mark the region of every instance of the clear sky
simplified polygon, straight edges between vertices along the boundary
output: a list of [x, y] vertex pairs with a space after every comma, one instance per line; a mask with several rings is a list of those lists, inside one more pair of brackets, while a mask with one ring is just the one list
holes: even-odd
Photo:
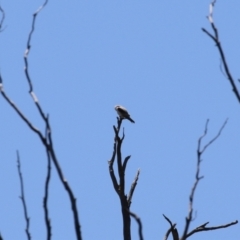
[[[142, 218], [144, 238], [149, 240], [162, 239], [169, 226], [162, 216], [163, 213], [175, 223], [181, 235], [188, 211], [188, 199], [194, 180], [197, 159], [196, 152], [198, 139], [203, 133], [206, 120], [210, 119], [208, 135], [203, 143], [207, 143], [219, 130], [226, 118], [229, 118], [228, 123], [219, 139], [204, 153], [200, 172], [204, 177], [197, 189], [194, 204], [196, 216], [190, 230], [208, 221], [210, 226], [217, 226], [240, 219], [240, 105], [233, 94], [229, 82], [219, 69], [221, 64], [217, 50], [212, 40], [201, 31], [202, 27], [212, 31], [206, 17], [209, 10], [209, 0], [193, 1], [115, 1], [111, 0], [95, 1], [63, 1], [49, 0], [48, 6], [38, 15], [29, 58], [29, 70], [34, 85], [34, 89], [45, 112], [50, 114], [55, 149], [66, 178], [76, 195], [84, 240], [103, 239], [122, 240], [122, 219], [119, 200], [113, 188], [108, 169], [108, 161], [112, 155], [114, 135], [112, 126], [116, 123], [116, 113], [113, 105], [120, 104], [126, 107], [136, 123], [123, 122], [126, 136], [123, 146], [123, 156], [131, 155], [126, 173], [127, 193], [139, 167], [141, 171], [140, 178], [134, 194], [131, 210]], [[45, 151], [38, 137], [34, 135], [1, 96], [0, 101], [0, 122], [0, 231], [5, 240], [26, 239], [22, 205], [19, 198], [20, 186], [16, 163], [16, 149], [20, 152], [26, 199], [30, 218], [30, 231], [34, 240], [45, 239], [46, 232], [42, 205], [47, 162]], [[37, 128], [44, 130], [44, 126], [28, 92], [28, 86], [25, 78], [23, 56], [26, 46], [27, 37], [31, 27], [32, 15], [44, 1], [17, 1], [1, 0], [1, 4], [6, 14], [4, 25], [4, 31], [0, 33], [0, 68], [5, 91]], [[239, 66], [240, 59], [239, 0], [218, 1], [214, 10], [214, 17], [232, 74], [236, 80], [240, 77]], [[68, 198], [53, 167], [50, 188], [50, 215], [54, 240], [75, 239], [72, 216]], [[190, 240], [211, 239], [240, 239], [240, 224], [225, 229], [195, 234]], [[132, 237], [138, 240], [136, 224], [133, 222]]]

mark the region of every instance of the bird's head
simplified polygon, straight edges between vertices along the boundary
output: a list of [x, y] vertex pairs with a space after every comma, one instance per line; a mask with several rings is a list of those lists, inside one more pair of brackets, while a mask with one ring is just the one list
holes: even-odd
[[114, 108], [116, 109], [114, 110], [117, 110], [121, 107], [118, 105], [117, 104]]

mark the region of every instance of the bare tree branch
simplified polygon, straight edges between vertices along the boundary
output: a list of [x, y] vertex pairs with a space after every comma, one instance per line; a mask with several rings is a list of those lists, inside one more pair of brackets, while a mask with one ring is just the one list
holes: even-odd
[[[130, 226], [131, 224], [130, 211], [131, 199], [135, 188], [137, 183], [138, 175], [139, 177], [139, 171], [137, 174], [137, 178], [136, 176], [135, 181], [130, 191], [130, 200], [126, 198], [128, 197], [125, 193], [125, 172], [128, 160], [129, 160], [131, 156], [127, 156], [122, 162], [122, 158], [121, 147], [125, 136], [124, 132], [124, 128], [122, 137], [119, 136], [119, 134], [122, 122], [122, 118], [117, 117], [117, 126], [113, 126], [114, 131], [115, 135], [114, 136], [114, 140], [113, 153], [111, 158], [108, 162], [109, 166], [109, 171], [110, 175], [113, 185], [114, 189], [118, 195], [119, 199], [120, 199], [122, 212], [123, 222], [123, 230], [124, 240], [131, 240], [131, 231]], [[118, 174], [119, 179], [119, 183], [118, 183], [113, 167], [114, 162], [116, 157]]]
[[206, 226], [209, 222], [206, 223], [200, 226], [193, 230], [188, 234], [187, 234], [186, 238], [187, 238], [194, 234], [195, 233], [203, 231], [217, 230], [218, 229], [225, 228], [229, 227], [238, 223], [237, 219], [236, 221], [223, 225], [218, 226], [214, 227], [206, 227]]
[[202, 155], [209, 146], [221, 135], [222, 131], [226, 125], [228, 119], [226, 119], [216, 136], [213, 138], [201, 149], [201, 145], [203, 138], [207, 135], [209, 119], [208, 118], [205, 125], [205, 129], [203, 135], [198, 139], [197, 156], [197, 166], [195, 178], [195, 181], [192, 188], [189, 198], [189, 212], [187, 217], [186, 218], [186, 222], [185, 227], [182, 238], [180, 239], [185, 240], [188, 233], [188, 230], [190, 226], [190, 224], [193, 219], [192, 215], [193, 213], [193, 205], [194, 197], [197, 186], [199, 182], [203, 177], [204, 176], [200, 176], [200, 165], [202, 161]]
[[24, 193], [24, 186], [23, 179], [21, 171], [20, 157], [18, 151], [17, 152], [17, 164], [18, 172], [20, 180], [21, 192], [20, 198], [22, 202], [24, 212], [24, 216], [26, 223], [26, 228], [25, 230], [27, 237], [28, 240], [31, 240], [31, 235], [29, 229], [30, 223], [30, 219], [28, 215], [27, 208], [27, 206]]
[[216, 0], [215, 0], [211, 2], [210, 7], [209, 13], [208, 17], [207, 17], [211, 25], [213, 32], [213, 34], [209, 33], [205, 28], [202, 28], [202, 31], [208, 35], [215, 43], [219, 52], [221, 60], [222, 60], [225, 72], [229, 81], [233, 91], [239, 103], [240, 103], [240, 94], [237, 88], [234, 80], [230, 72], [226, 59], [225, 55], [223, 51], [222, 46], [219, 39], [218, 30], [215, 25], [214, 23], [213, 16], [213, 11]]
[[[43, 201], [44, 215], [45, 222], [47, 234], [47, 240], [50, 240], [52, 235], [51, 230], [51, 224], [49, 216], [48, 203], [49, 185], [50, 180], [51, 176], [51, 158], [49, 153], [46, 148], [47, 159], [48, 161], [47, 169], [47, 173], [45, 183], [45, 189]], [[47, 135], [48, 133], [46, 128], [46, 136], [45, 136], [47, 139]]]
[[135, 219], [138, 225], [138, 229], [139, 237], [140, 240], [144, 240], [142, 230], [142, 224], [141, 220], [135, 213], [131, 212], [129, 212], [131, 216]]
[[165, 235], [164, 240], [167, 240], [169, 236], [170, 232], [171, 233], [175, 236], [175, 233], [172, 233], [176, 230], [175, 226], [176, 228], [176, 224], [173, 224], [168, 230]]
[[134, 191], [136, 187], [140, 172], [140, 169], [138, 169], [136, 176], [131, 186], [130, 191], [128, 197], [128, 203], [130, 207], [131, 203], [131, 202]]
[[122, 119], [121, 118], [117, 118], [117, 122], [118, 124], [117, 129], [114, 125], [113, 128], [115, 133], [114, 142], [113, 153], [111, 158], [109, 162], [108, 160], [109, 165], [109, 169], [110, 177], [111, 177], [114, 188], [117, 194], [119, 194], [119, 185], [118, 185], [116, 177], [114, 172], [113, 165], [115, 160], [117, 149], [117, 141], [119, 141], [118, 136], [120, 129], [122, 121]]
[[23, 121], [29, 126], [29, 128], [39, 136], [46, 149], [49, 153], [57, 170], [57, 172], [62, 183], [69, 196], [72, 208], [74, 220], [75, 229], [77, 236], [77, 240], [81, 240], [81, 236], [80, 225], [77, 207], [76, 200], [71, 188], [68, 183], [66, 179], [65, 179], [60, 166], [56, 157], [53, 145], [51, 134], [51, 129], [48, 118], [46, 116], [45, 121], [45, 125], [47, 126], [48, 132], [48, 137], [49, 143], [47, 143], [47, 140], [38, 129], [34, 127], [31, 123], [22, 113], [6, 94], [3, 89], [1, 74], [0, 77], [0, 89], [1, 93], [4, 98], [13, 108], [18, 114]]
[[172, 233], [173, 239], [174, 240], [179, 240], [179, 237], [177, 229], [175, 228], [176, 226], [176, 224], [172, 224], [171, 220], [163, 214], [163, 215], [166, 220], [170, 225], [170, 227], [166, 233], [164, 239], [165, 240], [167, 240], [170, 233]]
[[65, 179], [54, 150], [52, 138], [51, 127], [49, 121], [48, 116], [44, 114], [44, 113], [33, 90], [33, 85], [29, 75], [28, 64], [28, 56], [30, 51], [32, 35], [34, 31], [36, 18], [39, 12], [45, 7], [49, 0], [46, 0], [42, 6], [33, 14], [32, 27], [28, 37], [27, 43], [27, 47], [24, 55], [25, 69], [25, 73], [29, 86], [29, 92], [32, 97], [41, 117], [44, 121], [47, 134], [45, 138], [42, 133], [38, 129], [34, 127], [31, 123], [23, 114], [6, 94], [3, 89], [3, 80], [0, 74], [0, 90], [3, 97], [11, 106], [17, 113], [23, 121], [27, 124], [29, 128], [39, 136], [45, 148], [52, 160], [56, 169], [61, 182], [67, 192], [70, 201], [73, 214], [74, 223], [76, 236], [78, 240], [82, 240], [81, 234], [81, 230], [77, 207], [76, 199], [71, 188], [68, 183], [66, 179]]
[[81, 229], [78, 212], [77, 206], [76, 199], [72, 190], [66, 179], [65, 179], [61, 168], [57, 158], [55, 154], [55, 151], [53, 147], [52, 137], [51, 133], [51, 129], [49, 124], [48, 117], [46, 120], [46, 123], [48, 131], [48, 136], [49, 144], [46, 145], [46, 147], [50, 155], [56, 169], [61, 182], [63, 185], [68, 194], [70, 201], [73, 214], [75, 230], [76, 235], [78, 240], [82, 240], [81, 233]]
[[31, 43], [32, 35], [35, 29], [35, 25], [36, 19], [38, 15], [48, 2], [48, 0], [45, 0], [45, 1], [42, 6], [39, 7], [37, 11], [33, 14], [32, 25], [27, 41], [27, 45], [24, 56], [25, 68], [24, 68], [27, 81], [29, 85], [29, 92], [33, 99], [40, 114], [44, 121], [46, 121], [46, 117], [39, 103], [36, 95], [33, 91], [33, 86], [29, 73], [29, 69], [28, 56], [30, 52], [31, 47]]
[[124, 160], [123, 165], [123, 170], [125, 173], [125, 171], [128, 161], [129, 160], [131, 156], [127, 156]]
[[207, 129], [209, 121], [209, 118], [206, 122], [205, 131], [203, 136], [201, 137], [200, 138], [198, 142], [198, 146], [199, 152], [198, 154], [203, 154], [206, 149], [220, 136], [227, 123], [228, 119], [226, 119], [219, 131], [216, 136], [205, 145], [201, 151], [200, 150], [201, 146], [201, 142], [204, 136], [205, 137], [207, 133], [207, 130], [209, 129]]
[[12, 100], [8, 97], [3, 88], [3, 81], [0, 73], [0, 90], [3, 97], [11, 106], [17, 113], [22, 120], [27, 124], [30, 129], [38, 135], [44, 145], [46, 145], [46, 140], [43, 136], [41, 132], [31, 123], [19, 109]]

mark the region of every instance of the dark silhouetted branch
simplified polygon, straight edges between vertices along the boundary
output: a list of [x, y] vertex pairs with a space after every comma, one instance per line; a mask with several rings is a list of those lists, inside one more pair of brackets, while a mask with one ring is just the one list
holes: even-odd
[[[131, 240], [131, 233], [130, 228], [131, 224], [130, 211], [130, 205], [132, 196], [137, 183], [138, 175], [139, 177], [139, 171], [136, 178], [134, 186], [132, 186], [132, 191], [130, 191], [131, 195], [130, 196], [130, 202], [128, 199], [126, 194], [125, 193], [125, 172], [128, 160], [129, 160], [131, 156], [128, 156], [122, 161], [121, 147], [125, 136], [124, 132], [124, 128], [122, 137], [119, 136], [119, 134], [122, 122], [122, 118], [117, 117], [117, 126], [113, 126], [114, 131], [115, 135], [114, 136], [114, 140], [113, 153], [111, 158], [108, 162], [109, 166], [109, 171], [110, 175], [113, 185], [114, 189], [118, 195], [119, 199], [120, 199], [122, 212], [123, 222], [123, 230], [124, 240]], [[117, 162], [117, 167], [119, 179], [119, 183], [117, 180], [114, 170], [113, 165], [115, 161], [115, 157]]]
[[75, 230], [77, 238], [77, 240], [82, 240], [81, 233], [81, 228], [79, 219], [77, 206], [76, 199], [72, 190], [66, 179], [64, 177], [63, 173], [56, 156], [55, 153], [55, 151], [53, 147], [52, 137], [51, 133], [51, 129], [47, 117], [46, 121], [47, 129], [49, 130], [48, 133], [48, 137], [49, 143], [46, 147], [49, 152], [50, 155], [56, 169], [61, 182], [63, 185], [68, 194], [70, 201], [73, 214]]
[[141, 220], [135, 213], [131, 212], [129, 212], [131, 216], [135, 219], [138, 225], [138, 229], [139, 237], [140, 240], [144, 240], [142, 230], [142, 224]]
[[[45, 183], [45, 188], [43, 201], [44, 215], [45, 222], [47, 235], [47, 240], [50, 240], [52, 235], [51, 230], [51, 224], [49, 216], [48, 203], [49, 185], [50, 180], [51, 176], [51, 158], [49, 153], [46, 149], [47, 158], [48, 162], [47, 167], [47, 173]], [[47, 136], [47, 133], [46, 134]]]
[[218, 30], [215, 25], [213, 19], [213, 11], [216, 0], [213, 0], [210, 5], [210, 9], [208, 17], [207, 17], [211, 25], [213, 32], [213, 34], [212, 34], [204, 28], [202, 28], [202, 31], [208, 35], [215, 43], [219, 52], [223, 65], [226, 75], [232, 87], [232, 89], [239, 103], [240, 103], [240, 94], [237, 88], [234, 80], [230, 72], [225, 55], [223, 51], [222, 46], [219, 39]]
[[163, 215], [166, 220], [170, 225], [170, 227], [166, 233], [164, 239], [165, 240], [167, 240], [169, 236], [170, 232], [171, 234], [172, 232], [173, 240], [179, 240], [179, 237], [177, 229], [175, 228], [176, 226], [176, 224], [172, 224], [171, 220], [163, 214]]
[[[35, 25], [36, 19], [41, 10], [45, 7], [48, 2], [48, 0], [46, 0], [43, 4], [43, 5], [38, 8], [38, 9], [33, 15], [32, 25], [31, 30], [28, 37], [27, 44], [27, 45], [24, 56], [25, 68], [25, 73], [29, 86], [29, 93], [32, 95], [34, 102], [37, 102], [37, 99], [33, 92], [33, 89], [32, 82], [29, 75], [28, 66], [28, 55], [30, 51], [31, 45], [31, 43], [32, 35], [35, 29]], [[43, 112], [40, 114], [44, 116]]]
[[128, 197], [128, 203], [130, 207], [131, 203], [131, 202], [134, 191], [136, 187], [140, 172], [140, 169], [138, 169], [136, 176], [131, 186], [130, 191]]
[[34, 31], [36, 18], [39, 12], [45, 7], [49, 0], [46, 0], [42, 6], [33, 14], [32, 27], [28, 37], [27, 43], [27, 47], [24, 55], [25, 69], [25, 73], [27, 81], [29, 85], [29, 92], [39, 112], [39, 113], [45, 124], [46, 137], [44, 137], [42, 133], [35, 127], [32, 124], [17, 107], [7, 95], [4, 91], [3, 86], [3, 80], [0, 74], [0, 90], [3, 97], [11, 106], [17, 113], [23, 121], [27, 124], [30, 129], [38, 135], [42, 142], [45, 148], [52, 160], [56, 169], [61, 182], [65, 189], [69, 197], [73, 214], [74, 223], [76, 236], [78, 240], [82, 240], [81, 234], [81, 230], [77, 207], [76, 199], [74, 195], [72, 190], [67, 181], [64, 177], [62, 170], [57, 159], [53, 145], [52, 136], [51, 126], [50, 125], [48, 116], [44, 114], [44, 112], [41, 107], [35, 94], [33, 91], [33, 85], [31, 79], [29, 75], [28, 62], [28, 56], [30, 51], [32, 35]]
[[19, 109], [12, 100], [8, 97], [3, 88], [3, 81], [1, 75], [0, 76], [0, 90], [3, 97], [11, 106], [17, 113], [22, 120], [27, 124], [30, 129], [38, 135], [44, 145], [46, 145], [46, 140], [43, 136], [41, 132], [35, 127], [33, 125], [25, 116]]
[[207, 135], [208, 130], [208, 126], [209, 120], [206, 121], [205, 128], [203, 135], [198, 139], [197, 156], [197, 167], [195, 177], [195, 181], [192, 188], [189, 198], [189, 212], [187, 217], [186, 218], [186, 222], [182, 238], [180, 239], [185, 240], [189, 230], [190, 224], [193, 219], [193, 215], [192, 217], [193, 211], [193, 206], [194, 196], [197, 186], [199, 182], [203, 177], [204, 176], [200, 176], [200, 167], [202, 160], [202, 155], [209, 146], [221, 135], [222, 131], [226, 125], [227, 123], [227, 118], [224, 123], [215, 137], [210, 140], [207, 144], [202, 147], [201, 146], [203, 138]]
[[18, 172], [20, 180], [21, 192], [20, 198], [22, 202], [24, 212], [24, 216], [26, 223], [26, 228], [25, 230], [27, 237], [28, 240], [31, 240], [31, 235], [29, 229], [30, 223], [30, 219], [28, 215], [26, 202], [24, 192], [24, 186], [23, 179], [21, 171], [21, 167], [20, 158], [18, 151], [17, 152], [17, 164]]
[[195, 233], [199, 232], [204, 231], [216, 230], [229, 227], [238, 223], [237, 219], [236, 221], [223, 225], [218, 226], [214, 227], [206, 227], [206, 226], [209, 222], [206, 223], [200, 226], [193, 230], [188, 234], [187, 234], [186, 238], [187, 238], [194, 234]]
[[198, 155], [202, 155], [207, 148], [220, 136], [227, 123], [228, 119], [226, 119], [216, 136], [205, 145], [202, 150], [200, 150], [201, 148], [201, 143], [202, 139], [206, 136], [208, 128], [209, 118], [206, 122], [205, 128], [204, 135], [199, 138], [198, 145]]
[[118, 185], [116, 177], [114, 172], [113, 165], [115, 160], [117, 149], [117, 142], [121, 140], [120, 139], [118, 136], [120, 129], [122, 121], [122, 119], [116, 118], [118, 119], [117, 123], [118, 123], [117, 129], [114, 125], [113, 127], [115, 134], [113, 150], [113, 153], [111, 158], [109, 162], [108, 160], [109, 166], [109, 171], [112, 182], [115, 190], [118, 195], [119, 193], [119, 185]]
[[25, 74], [29, 87], [29, 92], [40, 114], [44, 121], [46, 121], [46, 117], [38, 101], [37, 97], [33, 91], [33, 86], [29, 73], [28, 55], [29, 55], [31, 47], [31, 41], [33, 33], [35, 29], [35, 25], [36, 19], [41, 10], [45, 7], [48, 2], [48, 0], [46, 0], [43, 5], [39, 7], [37, 11], [33, 14], [32, 25], [30, 32], [28, 36], [26, 49], [24, 55], [24, 60], [25, 66], [24, 71], [25, 69]]
[[128, 161], [129, 160], [131, 156], [127, 156], [124, 160], [123, 165], [123, 170], [125, 173], [125, 171]]

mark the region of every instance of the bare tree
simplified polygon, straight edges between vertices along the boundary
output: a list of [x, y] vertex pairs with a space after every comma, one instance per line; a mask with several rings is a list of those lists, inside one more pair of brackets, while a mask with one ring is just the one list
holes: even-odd
[[[47, 239], [51, 239], [51, 230], [49, 218], [48, 213], [47, 201], [48, 197], [48, 186], [50, 179], [50, 171], [49, 158], [53, 163], [54, 167], [55, 167], [59, 177], [60, 181], [67, 193], [71, 206], [76, 236], [76, 239], [82, 240], [80, 223], [78, 211], [77, 206], [77, 200], [68, 182], [65, 178], [54, 149], [52, 136], [51, 125], [49, 119], [49, 115], [45, 114], [38, 100], [36, 95], [33, 90], [33, 86], [29, 71], [28, 57], [30, 52], [31, 46], [31, 40], [35, 29], [35, 25], [36, 19], [38, 15], [48, 3], [48, 0], [46, 0], [38, 9], [33, 15], [32, 22], [32, 26], [27, 39], [27, 45], [24, 56], [25, 68], [25, 73], [26, 79], [28, 83], [29, 88], [29, 92], [34, 102], [39, 114], [45, 125], [45, 133], [42, 133], [38, 128], [33, 125], [30, 121], [21, 111], [17, 106], [4, 91], [3, 83], [3, 79], [0, 74], [0, 89], [2, 97], [6, 100], [8, 104], [12, 107], [21, 119], [26, 123], [30, 130], [34, 132], [40, 139], [42, 143], [45, 148], [47, 154], [48, 164], [48, 173], [46, 177], [45, 192], [44, 201], [45, 217], [45, 221], [47, 232]], [[2, 26], [4, 18], [4, 12], [2, 8], [0, 10], [3, 14], [2, 20], [0, 22]], [[28, 240], [31, 235], [28, 235]]]
[[[45, 180], [45, 188], [43, 200], [43, 207], [47, 236], [45, 237], [49, 240], [52, 238], [52, 229], [50, 220], [48, 203], [49, 189], [49, 183], [51, 179], [51, 173], [52, 163], [56, 170], [61, 184], [65, 189], [71, 205], [75, 234], [77, 240], [82, 240], [82, 236], [76, 197], [69, 183], [65, 178], [54, 149], [53, 143], [51, 126], [48, 114], [44, 112], [33, 89], [33, 84], [29, 72], [28, 58], [31, 47], [31, 41], [35, 28], [35, 23], [38, 15], [44, 8], [47, 4], [49, 0], [46, 0], [33, 15], [31, 28], [28, 36], [26, 49], [24, 56], [25, 69], [24, 70], [29, 89], [29, 92], [38, 111], [40, 117], [44, 123], [45, 131], [41, 132], [21, 111], [4, 90], [3, 83], [3, 78], [0, 73], [0, 91], [3, 98], [29, 128], [33, 132], [38, 136], [45, 149], [47, 158], [47, 172]], [[131, 240], [131, 217], [137, 221], [139, 239], [143, 240], [143, 225], [139, 216], [130, 210], [133, 196], [139, 178], [140, 170], [138, 170], [128, 193], [126, 193], [125, 174], [130, 155], [124, 158], [122, 155], [122, 146], [125, 136], [124, 127], [121, 136], [120, 132], [123, 119], [118, 117], [116, 126], [113, 126], [114, 134], [114, 140], [112, 156], [108, 163], [110, 177], [115, 191], [120, 201], [123, 226], [123, 240]], [[199, 232], [222, 229], [238, 224], [238, 220], [217, 226], [207, 227], [210, 222], [206, 222], [197, 227], [190, 230], [191, 223], [194, 219], [193, 215], [194, 211], [193, 205], [196, 191], [198, 184], [203, 177], [200, 173], [200, 170], [203, 154], [220, 136], [227, 123], [227, 119], [223, 124], [216, 135], [209, 142], [202, 146], [202, 142], [207, 134], [209, 121], [207, 119], [203, 135], [198, 139], [197, 148], [197, 163], [194, 182], [189, 197], [189, 210], [185, 222], [185, 226], [180, 238], [177, 224], [172, 222], [169, 217], [162, 215], [170, 226], [165, 235], [163, 240], [167, 240], [171, 233], [173, 240], [184, 240]], [[210, 4], [210, 12], [208, 18], [212, 28], [213, 34], [205, 29], [201, 29], [215, 42], [223, 63], [225, 73], [231, 85], [236, 98], [240, 103], [240, 95], [230, 71], [219, 39], [218, 32], [213, 20], [213, 10], [216, 0]], [[24, 191], [23, 176], [21, 170], [21, 166], [19, 153], [17, 151], [17, 166], [20, 183], [21, 194], [20, 197], [24, 212], [24, 217], [26, 224], [25, 232], [28, 240], [32, 239], [29, 228], [30, 224], [30, 218], [28, 214], [26, 201]], [[4, 9], [0, 6], [0, 32], [3, 31], [3, 26], [5, 15]], [[118, 175], [114, 172], [114, 163], [115, 163]], [[0, 235], [0, 240], [4, 238]]]
[[[130, 213], [130, 208], [133, 195], [138, 179], [140, 172], [140, 170], [138, 170], [135, 178], [133, 182], [128, 195], [125, 192], [125, 172], [127, 165], [128, 162], [131, 156], [127, 156], [124, 160], [122, 160], [122, 156], [121, 149], [124, 138], [125, 138], [124, 130], [123, 128], [123, 133], [122, 137], [119, 136], [119, 132], [121, 128], [122, 120], [124, 119], [120, 118], [117, 118], [117, 127], [113, 125], [114, 133], [115, 131], [114, 142], [113, 153], [110, 161], [109, 162], [109, 171], [113, 185], [115, 191], [119, 197], [121, 205], [123, 221], [123, 232], [124, 240], [131, 240], [131, 221], [130, 216], [136, 217], [134, 218], [137, 219], [136, 215]], [[117, 181], [114, 170], [113, 165], [116, 158], [117, 160], [117, 167], [118, 171], [119, 181]]]

